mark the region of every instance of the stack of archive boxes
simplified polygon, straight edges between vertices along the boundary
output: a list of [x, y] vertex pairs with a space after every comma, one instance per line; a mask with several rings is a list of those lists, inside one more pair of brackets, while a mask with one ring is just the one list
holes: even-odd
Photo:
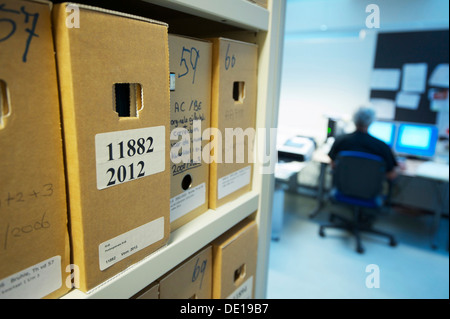
[[[163, 22], [84, 5], [56, 4], [30, 0], [4, 0], [0, 10], [0, 17], [9, 30], [0, 34], [0, 148], [5, 151], [0, 160], [0, 298], [59, 298], [74, 287], [87, 292], [169, 243], [170, 233], [210, 210], [215, 210], [252, 189], [253, 166], [247, 159], [253, 156], [253, 136], [235, 136], [231, 143], [220, 142], [228, 128], [235, 134], [240, 129], [255, 129], [256, 107], [257, 45], [224, 38], [197, 39], [168, 33], [168, 25]], [[136, 298], [202, 298], [253, 297], [256, 262], [257, 228], [255, 221], [246, 219], [204, 247], [136, 296]], [[77, 25], [75, 13], [81, 16], [82, 25]], [[245, 161], [236, 160], [243, 152]]]

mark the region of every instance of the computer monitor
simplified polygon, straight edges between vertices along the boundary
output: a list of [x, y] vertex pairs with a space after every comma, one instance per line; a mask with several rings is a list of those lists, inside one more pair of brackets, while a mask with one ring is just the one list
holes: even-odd
[[336, 120], [332, 118], [328, 118], [327, 133], [327, 138], [332, 137], [336, 137], [337, 125], [337, 120]]
[[393, 147], [395, 139], [396, 127], [395, 123], [391, 122], [381, 121], [375, 121], [369, 126], [368, 133], [372, 136], [381, 140], [391, 147]]
[[401, 123], [398, 129], [398, 133], [395, 145], [395, 150], [398, 154], [423, 158], [429, 158], [434, 156], [438, 137], [438, 130], [436, 126], [430, 125], [411, 123]]

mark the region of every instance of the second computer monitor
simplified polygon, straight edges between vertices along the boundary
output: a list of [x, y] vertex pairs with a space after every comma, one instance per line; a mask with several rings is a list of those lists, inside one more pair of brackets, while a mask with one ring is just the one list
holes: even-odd
[[399, 124], [397, 137], [395, 145], [395, 152], [399, 154], [424, 158], [429, 158], [434, 156], [436, 148], [436, 144], [438, 139], [438, 130], [436, 126], [423, 124], [411, 123], [402, 123]]

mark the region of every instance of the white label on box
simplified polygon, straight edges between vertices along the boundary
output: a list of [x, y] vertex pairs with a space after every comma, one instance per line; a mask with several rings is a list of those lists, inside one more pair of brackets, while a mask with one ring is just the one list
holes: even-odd
[[58, 289], [62, 286], [61, 261], [61, 256], [56, 256], [23, 270], [0, 281], [0, 299], [39, 299], [44, 297]]
[[154, 127], [105, 133], [97, 134], [95, 137], [97, 180], [97, 188], [100, 190], [161, 172], [165, 170], [165, 126]]
[[206, 187], [205, 183], [203, 183], [191, 189], [189, 189], [178, 195], [170, 199], [170, 221], [172, 222], [181, 217], [185, 215], [198, 207], [204, 204], [206, 199]]
[[253, 291], [253, 276], [252, 276], [248, 279], [235, 290], [231, 295], [226, 298], [228, 299], [252, 299]]
[[162, 239], [164, 236], [164, 217], [161, 217], [155, 220], [125, 233], [107, 241], [99, 245], [99, 260], [100, 270], [103, 271], [116, 263]]
[[219, 179], [218, 180], [218, 200], [234, 192], [250, 183], [251, 173], [251, 166], [248, 166], [242, 169], [241, 169]]

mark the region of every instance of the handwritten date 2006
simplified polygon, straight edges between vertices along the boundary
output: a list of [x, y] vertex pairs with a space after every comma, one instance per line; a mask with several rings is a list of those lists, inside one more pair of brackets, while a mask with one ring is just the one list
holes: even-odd
[[6, 250], [8, 249], [8, 245], [11, 241], [11, 240], [20, 238], [25, 237], [35, 232], [39, 232], [50, 228], [51, 226], [50, 222], [46, 218], [46, 212], [40, 218], [26, 222], [22, 224], [16, 225], [12, 225], [8, 223], [5, 228], [5, 233], [4, 238], [3, 249]]

